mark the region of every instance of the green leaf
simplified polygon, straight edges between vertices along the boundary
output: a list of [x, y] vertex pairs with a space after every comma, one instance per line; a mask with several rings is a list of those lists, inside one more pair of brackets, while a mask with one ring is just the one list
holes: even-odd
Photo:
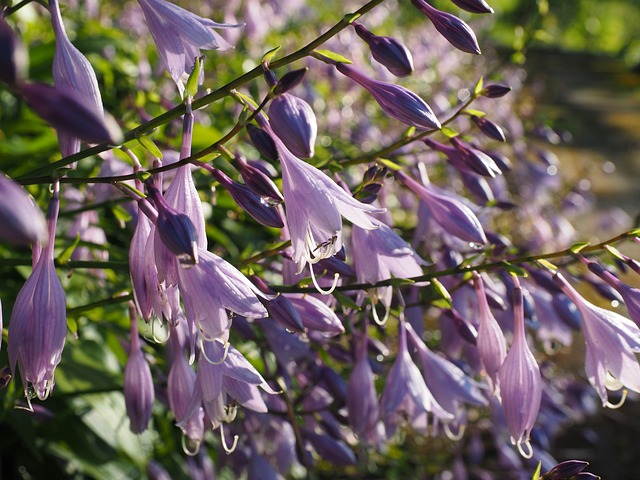
[[579, 242], [572, 245], [569, 249], [572, 253], [577, 254], [585, 248], [589, 246], [592, 243], [584, 241], [586, 242]]
[[360, 13], [351, 13], [349, 14], [345, 14], [345, 17], [344, 15], [343, 20], [349, 24], [351, 24], [357, 19], [362, 16], [361, 15]]
[[160, 150], [150, 137], [145, 135], [141, 135], [136, 138], [139, 143], [152, 155], [157, 158], [162, 159], [163, 157], [162, 153]]
[[483, 88], [483, 77], [480, 77], [477, 83], [474, 88], [474, 96], [479, 96]]
[[[317, 58], [320, 60], [325, 61], [325, 63], [333, 64], [333, 62], [351, 64], [352, 62], [347, 58], [341, 55], [330, 50], [324, 49], [318, 49], [313, 52], [319, 55]], [[332, 60], [327, 62], [326, 59]]]
[[352, 299], [343, 293], [335, 290], [332, 294], [341, 305], [345, 307], [360, 311], [361, 307]]
[[114, 215], [121, 225], [125, 225], [123, 224], [131, 220], [131, 216], [127, 210], [122, 207], [124, 206], [120, 205], [117, 204], [112, 207], [112, 211]]
[[543, 266], [554, 271], [557, 271], [557, 267], [552, 263], [548, 261], [543, 259], [540, 259], [536, 261]]
[[504, 268], [510, 273], [517, 276], [522, 277], [528, 277], [528, 274], [526, 270], [521, 267], [518, 266], [510, 263], [506, 261], [502, 261], [504, 262], [501, 262]]
[[631, 230], [626, 234], [629, 236], [640, 236], [640, 228], [636, 228], [636, 229]]
[[478, 117], [482, 117], [486, 115], [485, 112], [479, 110], [471, 109], [465, 109], [465, 111], [464, 112], [469, 115], [477, 116]]
[[536, 469], [532, 476], [532, 480], [537, 480], [540, 478], [541, 468], [541, 461], [539, 461]]
[[78, 233], [75, 238], [74, 242], [65, 249], [63, 251], [58, 257], [58, 261], [61, 265], [65, 265], [69, 260], [78, 245], [80, 241], [80, 234]]
[[264, 63], [269, 64], [277, 52], [281, 47], [280, 46], [276, 46], [264, 54], [262, 58], [261, 63]]
[[415, 281], [410, 279], [396, 278], [392, 278], [385, 282], [386, 285], [392, 286], [396, 287], [401, 286], [413, 284], [415, 283]]
[[430, 280], [429, 289], [430, 299], [432, 304], [437, 307], [449, 309], [452, 308], [452, 299], [449, 293], [439, 280], [435, 279]]
[[194, 66], [192, 71], [187, 81], [185, 88], [185, 92], [186, 96], [193, 98], [197, 94], [198, 88], [198, 82], [202, 68], [203, 57], [196, 57]]
[[392, 170], [397, 171], [401, 170], [402, 167], [399, 165], [390, 160], [382, 158], [381, 158], [377, 160], [377, 162]]
[[445, 135], [447, 138], [451, 138], [455, 137], [459, 135], [459, 133], [453, 129], [445, 126], [440, 129], [441, 133]]
[[622, 261], [626, 261], [622, 253], [614, 247], [610, 245], [605, 245], [604, 248], [613, 256], [618, 259]]

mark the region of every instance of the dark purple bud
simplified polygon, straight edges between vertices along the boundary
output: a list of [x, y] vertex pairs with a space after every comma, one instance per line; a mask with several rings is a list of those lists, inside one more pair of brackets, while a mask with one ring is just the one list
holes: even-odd
[[[299, 314], [297, 310], [285, 296], [279, 294], [271, 299], [258, 298], [263, 304], [273, 319], [277, 321], [283, 326], [289, 330], [294, 331], [304, 331], [305, 329]], [[275, 292], [268, 287], [260, 277], [253, 275], [252, 280], [260, 291], [268, 295], [275, 295]]]
[[283, 198], [282, 195], [275, 184], [267, 174], [260, 169], [247, 163], [241, 157], [236, 157], [236, 162], [239, 167], [240, 174], [246, 185], [263, 199], [267, 203], [271, 205], [276, 205], [283, 202]]
[[325, 460], [336, 465], [350, 465], [355, 464], [356, 458], [353, 452], [344, 442], [333, 439], [328, 435], [318, 434], [303, 428], [302, 431], [303, 438], [310, 442], [320, 457]]
[[502, 172], [490, 156], [479, 150], [474, 148], [458, 139], [457, 137], [453, 137], [450, 141], [455, 148], [461, 153], [464, 159], [471, 169], [480, 175], [492, 177], [502, 174]]
[[248, 124], [246, 128], [252, 142], [256, 149], [268, 160], [275, 161], [280, 157], [274, 141], [266, 131], [252, 124]]
[[300, 158], [311, 158], [314, 154], [316, 135], [317, 137], [317, 122], [316, 117], [310, 105], [302, 99], [291, 94], [285, 93], [272, 100], [269, 106], [269, 111], [270, 123], [273, 130], [291, 152], [296, 156]]
[[333, 369], [325, 365], [320, 368], [320, 376], [324, 384], [335, 399], [345, 403], [347, 395], [347, 385], [343, 378]]
[[371, 53], [374, 59], [387, 68], [390, 72], [398, 77], [404, 77], [412, 74], [414, 69], [412, 57], [410, 52], [404, 44], [392, 37], [375, 35], [368, 30], [361, 24], [354, 22], [353, 25], [359, 37], [361, 38], [369, 45]]
[[586, 277], [581, 278], [588, 283], [604, 298], [610, 301], [616, 301], [620, 303], [624, 303], [624, 300], [620, 294], [613, 288], [611, 286], [601, 282], [602, 281], [595, 281], [591, 279]]
[[488, 150], [484, 150], [482, 151], [492, 158], [498, 167], [502, 172], [506, 172], [512, 169], [512, 163], [510, 159], [503, 154], [499, 152]]
[[450, 0], [457, 6], [462, 9], [472, 13], [481, 14], [494, 13], [494, 10], [483, 0]]
[[436, 9], [423, 0], [412, 0], [413, 5], [428, 17], [441, 35], [450, 43], [455, 47], [462, 51], [473, 54], [480, 54], [481, 52], [475, 35], [473, 31], [467, 24], [457, 17], [451, 14]]
[[29, 245], [37, 242], [46, 243], [47, 235], [47, 230], [44, 216], [31, 199], [26, 191], [22, 187], [0, 172], [0, 197], [3, 201], [0, 205], [0, 240], [16, 245]]
[[563, 480], [574, 476], [581, 472], [589, 465], [588, 462], [576, 460], [567, 460], [556, 465], [550, 470], [542, 476], [542, 480]]
[[103, 116], [90, 107], [77, 100], [73, 93], [43, 84], [26, 84], [20, 84], [19, 91], [27, 103], [35, 112], [39, 116], [57, 130], [76, 137], [89, 143], [108, 143], [114, 145], [120, 144], [123, 139], [121, 130], [113, 118], [107, 115]]
[[495, 255], [500, 256], [504, 254], [507, 249], [513, 246], [510, 240], [506, 237], [495, 232], [487, 231], [485, 232], [488, 241], [493, 247], [492, 253]]
[[371, 183], [366, 185], [360, 189], [355, 192], [354, 197], [358, 200], [363, 203], [370, 204], [374, 202], [377, 198], [378, 194], [383, 185], [379, 183]]
[[156, 225], [157, 231], [162, 241], [170, 251], [178, 257], [181, 263], [194, 265], [198, 263], [198, 248], [197, 244], [198, 238], [197, 230], [189, 217], [185, 214], [178, 211], [168, 204], [160, 192], [151, 182], [147, 182], [147, 188], [149, 197], [153, 202], [158, 212], [158, 217]]
[[487, 181], [484, 177], [468, 173], [462, 169], [459, 173], [465, 188], [471, 192], [478, 202], [485, 205], [495, 199], [492, 191]]
[[304, 79], [308, 71], [308, 67], [304, 67], [306, 68], [296, 70], [289, 72], [282, 76], [273, 89], [273, 93], [276, 95], [281, 95], [291, 90], [301, 83]]
[[209, 170], [222, 186], [226, 188], [229, 193], [237, 204], [259, 223], [268, 227], [279, 228], [283, 228], [284, 224], [278, 210], [264, 202], [260, 196], [253, 191], [247, 186], [234, 181], [221, 171], [216, 169]]
[[353, 269], [347, 264], [342, 260], [341, 260], [336, 256], [325, 258], [316, 263], [317, 267], [314, 271], [318, 272], [322, 270], [326, 270], [329, 274], [333, 274], [337, 273], [341, 276], [346, 277], [354, 277], [355, 273]]
[[441, 125], [429, 105], [417, 95], [411, 91], [399, 85], [378, 81], [368, 77], [349, 65], [342, 63], [335, 64], [336, 69], [368, 90], [379, 104], [385, 113], [408, 125], [430, 130], [440, 129]]
[[475, 328], [464, 320], [455, 310], [446, 310], [444, 313], [452, 320], [456, 330], [461, 336], [463, 339], [472, 344], [475, 345], [477, 340], [477, 332]]
[[505, 95], [511, 91], [511, 87], [505, 85], [499, 84], [488, 84], [482, 89], [481, 94], [482, 95], [489, 98], [499, 98]]
[[28, 54], [23, 44], [9, 25], [0, 17], [0, 81], [13, 85], [25, 77], [28, 66]]
[[553, 295], [552, 304], [555, 311], [563, 322], [575, 330], [580, 330], [582, 321], [582, 317], [576, 306], [567, 296], [562, 293]]
[[137, 330], [135, 314], [135, 309], [133, 309], [131, 331], [132, 336], [130, 346], [129, 357], [125, 368], [124, 377], [124, 392], [127, 415], [130, 420], [130, 428], [133, 433], [141, 433], [146, 430], [152, 414], [152, 408], [155, 396], [152, 375], [148, 364], [141, 349]]
[[527, 268], [528, 272], [538, 285], [546, 290], [550, 293], [554, 294], [561, 293], [562, 290], [560, 288], [553, 280], [550, 273], [549, 274], [546, 270], [542, 270], [534, 268]]
[[484, 117], [480, 117], [473, 115], [471, 117], [472, 120], [480, 130], [483, 134], [489, 138], [502, 142], [506, 142], [506, 138], [504, 133], [501, 127], [495, 123], [489, 120]]

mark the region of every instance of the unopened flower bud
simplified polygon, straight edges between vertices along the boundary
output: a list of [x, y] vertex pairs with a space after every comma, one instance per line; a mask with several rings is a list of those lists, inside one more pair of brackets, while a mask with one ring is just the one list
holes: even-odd
[[287, 73], [280, 78], [274, 88], [273, 93], [276, 95], [281, 95], [291, 90], [301, 83], [304, 79], [308, 71], [307, 67], [303, 68], [292, 71]]
[[489, 138], [502, 142], [506, 142], [506, 138], [504, 132], [500, 126], [484, 117], [480, 117], [473, 115], [471, 117], [472, 120], [480, 130], [483, 134]]
[[483, 0], [450, 0], [460, 8], [469, 12], [479, 14], [494, 13], [494, 10]]
[[0, 81], [13, 85], [26, 76], [26, 72], [28, 67], [28, 54], [23, 44], [13, 30], [1, 17], [0, 19]]
[[152, 414], [152, 409], [155, 395], [152, 375], [148, 364], [141, 349], [138, 334], [136, 323], [135, 308], [132, 309], [131, 341], [129, 355], [124, 374], [124, 389], [125, 403], [127, 414], [130, 420], [130, 428], [133, 433], [141, 433], [146, 430]]
[[379, 36], [372, 33], [361, 24], [354, 22], [353, 25], [359, 37], [361, 38], [369, 45], [371, 53], [374, 59], [387, 68], [390, 72], [398, 77], [404, 77], [412, 74], [414, 69], [412, 56], [406, 46], [396, 39], [388, 36]]
[[589, 464], [589, 462], [577, 460], [567, 460], [556, 465], [541, 477], [544, 480], [564, 480], [573, 477], [583, 471]]
[[256, 149], [268, 160], [275, 161], [280, 157], [274, 141], [266, 131], [252, 124], [248, 124], [246, 128], [252, 142]]
[[299, 158], [311, 158], [314, 154], [316, 135], [317, 137], [317, 122], [315, 114], [310, 106], [307, 102], [300, 98], [288, 93], [285, 93], [275, 98], [270, 104], [269, 109], [270, 124], [273, 130], [291, 152]]
[[254, 166], [249, 164], [239, 157], [235, 157], [236, 163], [240, 170], [240, 174], [246, 185], [263, 199], [266, 203], [275, 205], [283, 202], [283, 198], [282, 195], [275, 184], [267, 174], [260, 169]]
[[480, 54], [481, 52], [475, 35], [473, 31], [467, 24], [457, 17], [453, 15], [439, 10], [433, 7], [424, 0], [412, 0], [413, 5], [428, 17], [441, 35], [450, 43], [455, 47], [462, 51], [473, 54]]
[[178, 257], [181, 263], [194, 265], [198, 263], [198, 254], [197, 243], [198, 235], [195, 227], [189, 217], [185, 214], [178, 211], [169, 205], [160, 192], [152, 183], [148, 182], [147, 189], [149, 193], [149, 197], [154, 203], [158, 212], [158, 216], [156, 225], [157, 231], [162, 241], [170, 251]]
[[23, 188], [0, 172], [0, 197], [2, 201], [0, 205], [0, 240], [17, 245], [27, 245], [38, 242], [46, 243], [47, 231], [44, 216], [36, 206]]
[[286, 297], [280, 294], [276, 295], [275, 292], [268, 287], [261, 278], [253, 275], [252, 280], [260, 291], [268, 295], [275, 295], [270, 299], [259, 298], [269, 313], [272, 318], [289, 330], [294, 331], [305, 331], [304, 325], [297, 310]]
[[482, 95], [489, 98], [499, 98], [505, 95], [511, 91], [511, 87], [505, 85], [499, 84], [488, 84], [482, 89], [481, 94]]

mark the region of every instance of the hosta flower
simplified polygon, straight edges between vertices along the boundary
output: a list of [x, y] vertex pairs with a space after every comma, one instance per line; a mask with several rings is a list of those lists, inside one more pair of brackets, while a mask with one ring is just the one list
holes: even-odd
[[16, 363], [19, 368], [26, 398], [29, 403], [33, 395], [43, 400], [48, 397], [55, 384], [54, 371], [60, 361], [65, 341], [67, 327], [65, 295], [60, 281], [56, 274], [54, 263], [54, 243], [59, 203], [57, 188], [50, 202], [47, 216], [49, 231], [48, 245], [42, 249], [38, 246], [34, 247], [34, 255], [37, 259], [31, 274], [18, 294], [12, 313], [9, 327], [8, 352], [12, 374], [16, 374]]
[[369, 46], [373, 58], [388, 69], [392, 73], [398, 77], [404, 77], [413, 74], [413, 60], [410, 52], [404, 44], [392, 37], [375, 35], [360, 23], [354, 22], [353, 26], [358, 36], [364, 40]]
[[469, 12], [478, 14], [493, 13], [493, 9], [483, 0], [450, 0], [460, 8]]
[[43, 214], [36, 206], [25, 190], [15, 182], [0, 172], [0, 197], [2, 201], [0, 205], [0, 240], [17, 245], [28, 245], [47, 241], [47, 231], [46, 222]]
[[514, 333], [513, 342], [499, 371], [501, 399], [502, 407], [507, 425], [511, 434], [511, 441], [518, 449], [522, 456], [530, 459], [533, 453], [529, 438], [530, 434], [539, 412], [542, 395], [542, 381], [539, 367], [527, 343], [524, 324], [524, 312], [522, 288], [517, 284], [514, 289], [513, 299], [514, 319]]
[[310, 158], [314, 156], [315, 142], [317, 134], [317, 122], [315, 114], [310, 105], [302, 99], [289, 93], [285, 93], [272, 100], [269, 106], [269, 114], [271, 127], [275, 133], [295, 156], [302, 158]]
[[[630, 320], [616, 313], [597, 306], [584, 299], [568, 282], [560, 273], [556, 273], [554, 280], [577, 307], [582, 317], [582, 325], [586, 347], [586, 359], [585, 366], [588, 379], [600, 397], [604, 406], [614, 407], [620, 405], [613, 405], [609, 402], [607, 390], [616, 391], [624, 388], [640, 393], [640, 366], [635, 354], [640, 351], [640, 330], [637, 325]], [[626, 394], [623, 390], [623, 399]]]
[[0, 18], [0, 81], [12, 85], [25, 78], [28, 67], [28, 52], [19, 38], [3, 18]]
[[334, 311], [325, 303], [315, 297], [303, 294], [284, 294], [285, 297], [297, 311], [300, 317], [302, 323], [306, 329], [323, 333], [328, 336], [338, 335], [345, 332], [344, 326]]
[[232, 48], [214, 29], [223, 29], [239, 27], [243, 25], [218, 23], [201, 17], [165, 0], [138, 0], [141, 6], [150, 31], [156, 45], [160, 57], [170, 75], [182, 94], [186, 80], [194, 65], [196, 58], [200, 56], [200, 50], [226, 50]]
[[[71, 92], [86, 106], [92, 109], [99, 115], [103, 115], [103, 106], [96, 76], [93, 68], [86, 58], [70, 41], [66, 33], [60, 12], [58, 0], [53, 0], [48, 3], [56, 39], [56, 47], [53, 64], [53, 76], [56, 87]], [[80, 150], [80, 139], [62, 131], [58, 131], [59, 144], [63, 157], [76, 153]]]
[[136, 323], [137, 321], [135, 310], [132, 307], [131, 320], [131, 338], [128, 361], [125, 368], [124, 377], [124, 393], [126, 410], [130, 421], [130, 428], [133, 433], [141, 433], [146, 430], [152, 414], [152, 409], [155, 396], [152, 374], [141, 347]]
[[408, 125], [423, 129], [432, 130], [440, 129], [441, 125], [429, 105], [417, 95], [411, 91], [399, 85], [378, 81], [368, 77], [353, 67], [342, 62], [335, 65], [336, 69], [365, 88], [373, 96], [385, 113]]

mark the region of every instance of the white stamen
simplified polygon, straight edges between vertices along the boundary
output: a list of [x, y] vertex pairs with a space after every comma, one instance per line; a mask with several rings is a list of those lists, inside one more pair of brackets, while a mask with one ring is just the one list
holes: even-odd
[[449, 439], [453, 441], [457, 441], [461, 439], [464, 435], [466, 429], [466, 425], [464, 423], [458, 426], [458, 430], [455, 434], [451, 429], [451, 424], [449, 423], [444, 423], [444, 430], [446, 435]]
[[220, 424], [220, 430], [222, 445], [224, 450], [227, 455], [231, 454], [236, 448], [238, 443], [239, 437], [238, 435], [234, 435], [234, 439], [231, 448], [227, 446], [222, 424]]
[[192, 457], [196, 456], [199, 452], [201, 441], [193, 441], [184, 433], [181, 438], [182, 449], [185, 454]]
[[333, 283], [329, 290], [323, 290], [317, 282], [313, 268], [313, 264], [309, 264], [312, 281], [316, 289], [323, 295], [328, 295], [332, 293], [335, 289], [337, 285], [339, 278], [339, 273], [335, 273]]
[[227, 358], [230, 345], [230, 343], [226, 342], [224, 346], [224, 351], [221, 360], [217, 361], [213, 361], [208, 357], [204, 348], [203, 341], [201, 337], [200, 342], [200, 346], [201, 352], [207, 362], [213, 365], [219, 365], [223, 363], [224, 363]]
[[627, 389], [623, 389], [622, 392], [622, 396], [619, 402], [615, 404], [610, 403], [608, 399], [607, 400], [607, 401], [603, 403], [604, 408], [616, 409], [620, 408], [625, 402], [628, 393]]
[[386, 305], [383, 305], [385, 312], [384, 316], [381, 320], [379, 317], [376, 309], [374, 299], [375, 298], [371, 297], [371, 302], [372, 312], [374, 320], [378, 325], [383, 326], [386, 324], [388, 319], [390, 315], [390, 307]]

